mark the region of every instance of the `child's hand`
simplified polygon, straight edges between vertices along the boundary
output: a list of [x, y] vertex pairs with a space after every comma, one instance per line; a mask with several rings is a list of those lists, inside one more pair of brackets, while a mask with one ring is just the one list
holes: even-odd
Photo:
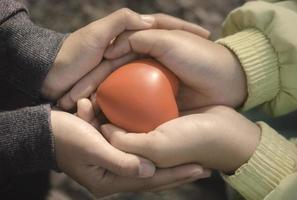
[[85, 99], [78, 102], [78, 111], [77, 115], [87, 121], [87, 122], [73, 115], [59, 111], [52, 111], [51, 116], [52, 129], [54, 134], [56, 156], [58, 167], [64, 172], [91, 191], [97, 197], [104, 196], [118, 192], [150, 190], [158, 190], [176, 186], [184, 183], [191, 182], [210, 175], [210, 172], [202, 169], [199, 165], [194, 164], [181, 166], [168, 169], [156, 170], [152, 162], [134, 155], [123, 152], [111, 146], [97, 130], [88, 123], [92, 123], [95, 127], [99, 125], [95, 118], [94, 112], [90, 101]]
[[[209, 32], [198, 26], [170, 16], [160, 14], [154, 15], [140, 15], [128, 9], [121, 9], [102, 19], [96, 21], [76, 31], [68, 36], [64, 42], [49, 73], [45, 79], [42, 90], [42, 93], [45, 97], [56, 100], [64, 95], [68, 90], [72, 88], [75, 83], [87, 74], [91, 75], [90, 80], [96, 88], [99, 84], [96, 76], [102, 77], [100, 76], [101, 70], [95, 70], [102, 67], [99, 65], [102, 60], [104, 52], [111, 42], [119, 35], [125, 31], [140, 30], [152, 28], [173, 29], [182, 29], [188, 31], [207, 37]], [[83, 97], [88, 97], [86, 94], [90, 95], [95, 90], [92, 88], [88, 88], [87, 92], [84, 89], [78, 90], [78, 93], [72, 93], [69, 100], [62, 103], [66, 110], [75, 106], [77, 100]], [[120, 66], [133, 58], [133, 54], [112, 64]], [[103, 73], [107, 70], [106, 69], [102, 69]]]
[[220, 170], [224, 172], [232, 172], [249, 160], [255, 150], [260, 140], [260, 128], [255, 124], [248, 120], [232, 109], [221, 106], [216, 106], [201, 109], [195, 112], [200, 114], [190, 114], [168, 122], [160, 126], [151, 132], [142, 134], [128, 133], [112, 125], [103, 125], [101, 129], [105, 137], [111, 144], [120, 150], [142, 156], [151, 160], [159, 167], [168, 167], [188, 163], [198, 163], [205, 167]]
[[132, 52], [152, 56], [171, 70], [178, 76], [183, 84], [180, 88], [180, 92], [178, 98], [179, 107], [183, 110], [193, 109], [211, 105], [224, 105], [234, 107], [240, 106], [244, 101], [247, 95], [245, 75], [240, 64], [230, 50], [220, 45], [188, 32], [176, 30], [171, 31], [167, 30], [146, 30], [135, 32], [126, 32], [119, 36], [112, 46], [108, 48], [104, 56], [108, 59], [115, 59]]

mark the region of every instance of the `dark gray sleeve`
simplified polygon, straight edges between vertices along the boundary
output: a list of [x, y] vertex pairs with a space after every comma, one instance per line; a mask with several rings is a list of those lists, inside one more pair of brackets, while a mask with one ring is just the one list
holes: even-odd
[[23, 5], [12, 0], [0, 0], [0, 79], [13, 85], [17, 90], [15, 91], [20, 91], [29, 96], [34, 100], [40, 97], [40, 91], [43, 81], [54, 61], [65, 35], [39, 27], [32, 23], [28, 16], [27, 12]]
[[53, 135], [50, 126], [50, 105], [39, 105], [41, 106], [28, 107], [13, 111], [0, 112], [0, 183], [9, 177], [18, 175], [20, 174], [33, 172], [46, 169], [57, 169], [55, 159]]

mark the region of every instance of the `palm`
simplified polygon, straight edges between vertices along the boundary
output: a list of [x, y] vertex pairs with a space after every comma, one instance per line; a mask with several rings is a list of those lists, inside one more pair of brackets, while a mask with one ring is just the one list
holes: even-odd
[[180, 111], [186, 111], [199, 108], [206, 105], [207, 103], [207, 99], [203, 94], [196, 91], [190, 87], [185, 85], [181, 83], [180, 85], [178, 94], [176, 98], [178, 107]]
[[[183, 165], [166, 169], [160, 169], [156, 170], [154, 176], [138, 178], [128, 177], [124, 169], [127, 167], [119, 166], [117, 168], [124, 176], [120, 176], [107, 170], [106, 166], [104, 167], [99, 163], [94, 165], [93, 163], [86, 165], [82, 165], [76, 164], [77, 170], [73, 171], [69, 170], [69, 175], [74, 178], [83, 185], [85, 185], [96, 197], [100, 197], [119, 192], [151, 191], [156, 191], [174, 187], [189, 182], [196, 180], [199, 178], [207, 177], [211, 174], [208, 170], [204, 171], [198, 165], [199, 170], [203, 172], [197, 174], [197, 165], [193, 164]], [[77, 116], [91, 124], [97, 129], [99, 129], [99, 124], [95, 115], [91, 102], [87, 99], [83, 99], [78, 102]], [[116, 156], [114, 152], [109, 155], [105, 154], [111, 151], [106, 147], [108, 146], [101, 145], [101, 151], [109, 150], [102, 155], [103, 160], [109, 158]], [[127, 153], [120, 158], [114, 158], [123, 164], [123, 157], [127, 156]], [[132, 169], [128, 165], [128, 169]], [[192, 175], [194, 171], [196, 174]], [[139, 162], [143, 163], [145, 162], [141, 161]]]

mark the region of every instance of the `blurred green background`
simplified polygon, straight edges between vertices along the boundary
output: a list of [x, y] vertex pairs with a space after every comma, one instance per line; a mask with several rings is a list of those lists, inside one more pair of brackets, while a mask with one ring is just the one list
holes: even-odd
[[[140, 13], [166, 13], [199, 24], [208, 29], [212, 32], [212, 39], [216, 39], [220, 37], [222, 23], [229, 12], [233, 9], [243, 4], [244, 0], [80, 0], [21, 0], [29, 8], [31, 17], [34, 22], [42, 26], [59, 32], [68, 33], [74, 31], [90, 22], [101, 18], [120, 8], [127, 7]], [[218, 175], [214, 175], [212, 179], [203, 180], [174, 189], [157, 193], [139, 193], [119, 194], [105, 199], [122, 200], [186, 200], [195, 200], [199, 199], [204, 200], [222, 200], [226, 199], [225, 185]], [[52, 188], [48, 200], [90, 200], [92, 198], [86, 190], [73, 181], [62, 174], [52, 173]], [[261, 113], [256, 110], [247, 113], [248, 117], [254, 120], [264, 120], [287, 136], [292, 135], [297, 126], [297, 117], [294, 113], [284, 117], [273, 119]]]

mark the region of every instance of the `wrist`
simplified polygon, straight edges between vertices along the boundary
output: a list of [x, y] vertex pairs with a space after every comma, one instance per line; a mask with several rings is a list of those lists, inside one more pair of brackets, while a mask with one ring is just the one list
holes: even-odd
[[287, 140], [263, 122], [258, 122], [259, 127], [261, 127], [261, 139], [259, 144], [256, 150], [252, 156], [247, 163], [243, 165], [231, 176], [225, 176], [224, 174], [224, 179], [233, 187], [247, 199], [263, 199], [273, 190], [286, 178], [290, 175], [296, 172], [296, 166], [297, 160], [296, 158], [297, 150], [295, 145]]
[[63, 112], [59, 111], [52, 110], [50, 115], [50, 119], [53, 138], [53, 142], [55, 150], [56, 167], [60, 170], [61, 168], [61, 164], [60, 151], [59, 146], [60, 148], [59, 141], [60, 139], [58, 138], [61, 138], [62, 127], [60, 127], [60, 122], [64, 121], [63, 120], [60, 116], [60, 114], [58, 114]]
[[218, 76], [215, 87], [219, 87], [220, 91], [218, 92], [219, 96], [216, 98], [220, 100], [220, 104], [228, 106], [234, 108], [241, 106], [244, 102], [247, 96], [247, 88], [246, 77], [243, 69], [237, 57], [231, 50], [220, 44], [216, 44], [216, 51], [212, 53], [216, 56], [213, 58], [214, 62], [212, 65], [217, 72], [217, 76]]
[[270, 101], [277, 96], [280, 87], [279, 76], [279, 69], [278, 56], [268, 38], [260, 31], [256, 29], [250, 28], [252, 29], [247, 29], [230, 36], [221, 39], [216, 42], [223, 45], [236, 54], [239, 59], [245, 74], [248, 93], [248, 97], [247, 98], [242, 106], [242, 110], [247, 110], [252, 108], [256, 106]]
[[241, 131], [245, 133], [244, 134], [243, 136], [238, 136], [241, 137], [241, 140], [238, 140], [238, 149], [239, 155], [235, 162], [235, 164], [229, 169], [232, 169], [227, 172], [229, 173], [233, 173], [241, 166], [248, 162], [253, 155], [257, 148], [260, 142], [261, 138], [261, 129], [257, 124], [250, 122], [249, 121], [250, 124], [248, 128], [242, 127]]
[[242, 105], [245, 101], [247, 97], [247, 85], [246, 76], [243, 68], [237, 56], [231, 50], [224, 46], [219, 44], [218, 47], [220, 49], [220, 55], [221, 59], [217, 59], [217, 66], [222, 70], [224, 71], [221, 73], [225, 75], [223, 80], [228, 84], [226, 85], [225, 83], [226, 91], [225, 98], [227, 98], [227, 105], [231, 106], [234, 108], [236, 108]]
[[221, 165], [217, 169], [227, 174], [232, 174], [241, 166], [248, 162], [248, 161], [252, 156], [256, 150], [259, 144], [261, 136], [261, 131], [259, 127], [255, 124], [254, 125], [247, 128], [242, 123], [243, 127], [239, 130], [243, 133], [245, 134], [237, 133], [236, 132], [237, 136], [232, 136], [232, 138], [229, 138], [227, 142], [225, 144], [225, 148], [227, 148], [221, 161]]
[[[44, 80], [42, 84], [41, 91], [42, 96], [48, 99], [52, 100], [56, 100], [60, 97], [61, 97], [65, 89], [65, 84], [66, 80], [65, 79], [67, 76], [67, 71], [65, 66], [70, 65], [70, 62], [71, 58], [68, 58], [65, 52], [65, 45], [70, 35], [66, 35], [61, 43], [60, 49], [59, 50], [51, 67]], [[60, 76], [63, 75], [64, 77]]]

